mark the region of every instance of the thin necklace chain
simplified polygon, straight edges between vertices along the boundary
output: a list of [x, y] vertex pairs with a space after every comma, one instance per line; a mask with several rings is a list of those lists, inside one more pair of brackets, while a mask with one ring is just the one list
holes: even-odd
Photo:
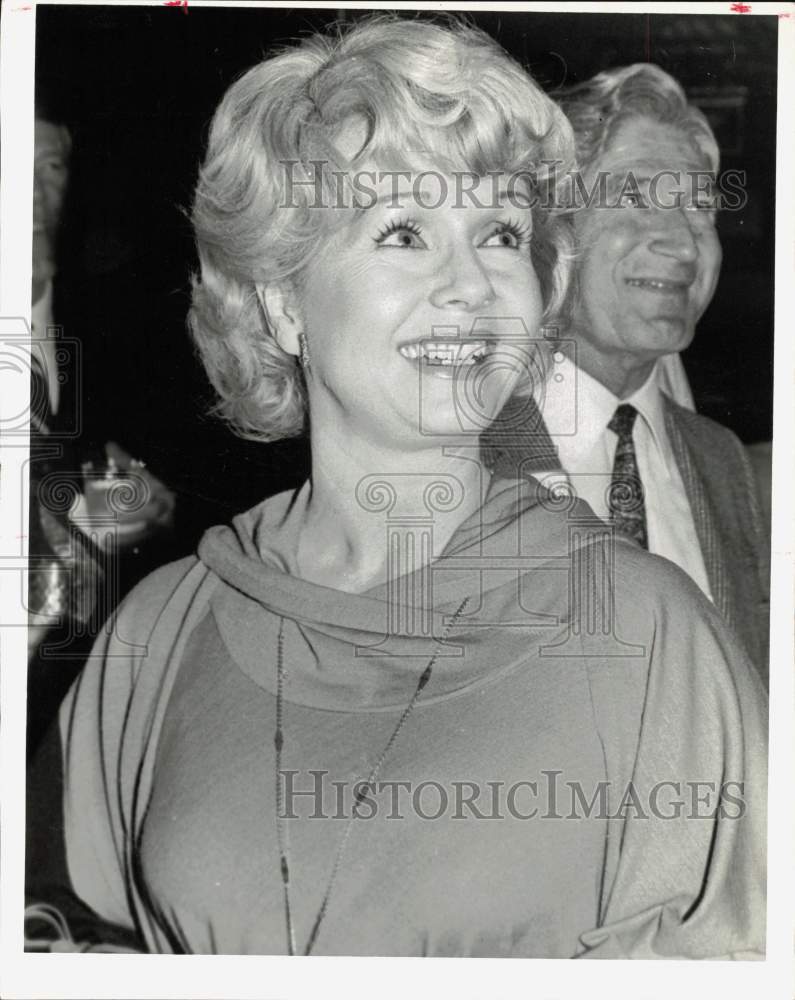
[[[415, 690], [397, 722], [393, 731], [373, 765], [364, 784], [357, 782], [353, 808], [337, 848], [326, 888], [303, 953], [306, 957], [312, 953], [334, 889], [354, 820], [358, 817], [361, 802], [369, 791], [375, 791], [374, 786], [383, 763], [412, 712], [422, 691], [429, 681], [438, 655], [452, 628], [456, 625], [468, 602], [467, 596], [461, 603], [448, 623], [434, 652], [418, 680]], [[282, 775], [282, 755], [284, 743], [284, 702], [283, 691], [286, 672], [284, 661], [284, 618], [280, 617], [277, 645], [277, 681], [275, 745], [276, 827], [286, 926], [288, 954], [294, 956], [297, 952], [295, 932], [290, 903], [288, 849], [283, 816], [284, 794]]]

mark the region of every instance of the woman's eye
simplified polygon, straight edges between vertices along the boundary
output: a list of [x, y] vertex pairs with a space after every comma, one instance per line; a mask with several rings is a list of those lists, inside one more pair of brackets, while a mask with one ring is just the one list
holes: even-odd
[[499, 247], [513, 249], [521, 249], [529, 245], [531, 233], [530, 227], [512, 223], [501, 223], [482, 243], [482, 247]]
[[378, 246], [411, 249], [425, 248], [425, 244], [422, 239], [420, 227], [410, 222], [394, 222], [385, 227], [378, 235], [374, 241]]

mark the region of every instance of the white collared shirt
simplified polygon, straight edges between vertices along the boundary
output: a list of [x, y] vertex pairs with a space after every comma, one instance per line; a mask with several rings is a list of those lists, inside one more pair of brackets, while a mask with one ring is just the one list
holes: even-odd
[[632, 431], [640, 478], [644, 487], [649, 551], [669, 559], [685, 571], [711, 600], [708, 578], [689, 502], [666, 429], [657, 364], [643, 386], [625, 400], [620, 400], [604, 386], [563, 356], [545, 384], [536, 390], [536, 400], [558, 451], [562, 470], [533, 473], [548, 486], [561, 481], [568, 482], [601, 518], [609, 519], [607, 492], [611, 479], [618, 437], [607, 426], [620, 403], [629, 403], [639, 412]]

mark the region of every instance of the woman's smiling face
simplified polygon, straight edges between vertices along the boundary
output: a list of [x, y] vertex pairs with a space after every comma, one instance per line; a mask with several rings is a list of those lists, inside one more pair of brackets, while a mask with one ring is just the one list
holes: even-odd
[[326, 240], [305, 269], [291, 305], [307, 340], [312, 372], [308, 382], [311, 419], [336, 420], [349, 431], [395, 446], [428, 445], [428, 436], [480, 433], [497, 415], [528, 367], [529, 341], [537, 332], [543, 309], [540, 285], [531, 260], [532, 212], [529, 199], [511, 187], [508, 177], [489, 176], [475, 187], [475, 198], [461, 192], [461, 179], [428, 169], [398, 176], [381, 170], [382, 182], [375, 185], [377, 201], [368, 208], [341, 210], [350, 216]]

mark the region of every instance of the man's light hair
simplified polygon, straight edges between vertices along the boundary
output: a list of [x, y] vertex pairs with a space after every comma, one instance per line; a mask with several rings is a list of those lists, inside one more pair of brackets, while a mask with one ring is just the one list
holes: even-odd
[[718, 172], [720, 155], [714, 134], [704, 114], [688, 100], [683, 88], [676, 80], [658, 66], [646, 62], [603, 71], [586, 82], [561, 91], [556, 95], [574, 130], [579, 168], [587, 172], [598, 167], [600, 158], [620, 126], [628, 120], [642, 116], [681, 130], [690, 140], [703, 157], [706, 169]]
[[[305, 423], [305, 385], [296, 359], [282, 350], [272, 335], [255, 292], [255, 284], [293, 281], [300, 295], [301, 271], [328, 232], [330, 218], [341, 213], [313, 210], [313, 187], [287, 187], [286, 162], [304, 164], [330, 155], [335, 134], [355, 116], [367, 123], [366, 141], [346, 170], [369, 158], [388, 170], [410, 165], [411, 152], [446, 173], [460, 170], [483, 176], [489, 171], [537, 173], [539, 180], [564, 174], [574, 161], [571, 128], [560, 110], [490, 36], [450, 18], [443, 23], [380, 15], [324, 35], [315, 35], [254, 66], [229, 88], [213, 118], [206, 156], [199, 175], [192, 214], [200, 263], [200, 276], [194, 279], [189, 325], [209, 376], [220, 398], [217, 410], [242, 437], [265, 441], [299, 434]], [[565, 223], [537, 207], [531, 251], [547, 309], [554, 312], [564, 296], [568, 278], [571, 238]]]

